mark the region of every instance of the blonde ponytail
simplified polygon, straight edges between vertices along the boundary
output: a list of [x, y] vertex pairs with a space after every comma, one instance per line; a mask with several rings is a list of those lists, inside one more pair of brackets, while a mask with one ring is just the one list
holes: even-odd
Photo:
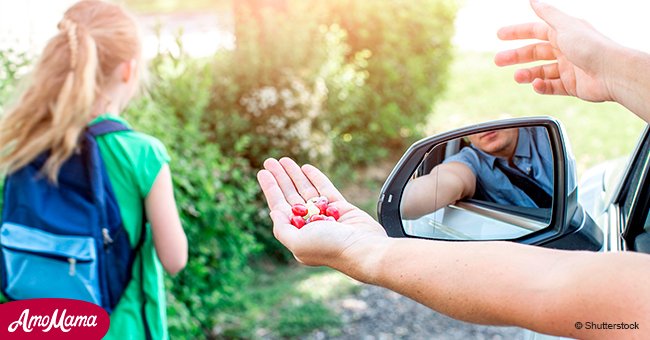
[[58, 26], [60, 31], [47, 45], [33, 72], [31, 82], [18, 102], [0, 121], [0, 167], [10, 173], [26, 165], [40, 154], [49, 150], [50, 154], [42, 170], [51, 181], [55, 182], [62, 164], [75, 152], [81, 134], [92, 117], [94, 105], [108, 75], [122, 62], [130, 60], [140, 54], [137, 28], [132, 18], [119, 6], [99, 1], [82, 1], [70, 8]]

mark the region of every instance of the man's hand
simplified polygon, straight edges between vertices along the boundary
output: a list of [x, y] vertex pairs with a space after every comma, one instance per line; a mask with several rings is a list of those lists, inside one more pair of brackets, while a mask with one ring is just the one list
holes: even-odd
[[[268, 159], [264, 162], [265, 169], [260, 171], [257, 177], [271, 211], [270, 214], [274, 225], [273, 229], [275, 237], [292, 252], [297, 260], [308, 265], [327, 265], [358, 277], [353, 272], [367, 268], [364, 262], [377, 258], [368, 254], [376, 246], [389, 240], [383, 228], [366, 213], [348, 202], [321, 171], [310, 165], [299, 166], [288, 157], [280, 160]], [[297, 203], [305, 203], [308, 199], [317, 196], [326, 196], [332, 206], [337, 208], [341, 214], [338, 222], [324, 221], [311, 222], [299, 230], [290, 224], [291, 206]]]
[[501, 28], [498, 32], [498, 37], [503, 40], [536, 39], [543, 41], [534, 44], [498, 53], [495, 57], [495, 63], [499, 66], [527, 63], [544, 60], [553, 60], [557, 62], [516, 70], [515, 80], [520, 83], [531, 83], [536, 92], [543, 94], [568, 95], [594, 102], [610, 101], [614, 99], [610, 90], [608, 70], [612, 65], [608, 64], [606, 54], [618, 45], [598, 32], [589, 24], [579, 19], [570, 16], [547, 4], [531, 0], [531, 5], [535, 12], [544, 22], [515, 25]]

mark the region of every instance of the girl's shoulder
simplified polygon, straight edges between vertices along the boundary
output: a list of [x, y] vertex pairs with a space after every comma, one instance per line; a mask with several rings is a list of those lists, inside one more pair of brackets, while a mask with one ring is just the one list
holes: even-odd
[[127, 149], [136, 152], [145, 152], [148, 150], [152, 150], [167, 153], [165, 145], [161, 141], [155, 137], [135, 130], [126, 131], [113, 134], [108, 136], [112, 137]]
[[[132, 185], [127, 185], [127, 187], [134, 187], [138, 189], [142, 197], [146, 196], [159, 172], [163, 165], [170, 162], [170, 157], [164, 145], [159, 139], [147, 134], [133, 130], [112, 133], [98, 137], [97, 141], [105, 164], [109, 174], [119, 174], [119, 176], [131, 178]], [[105, 119], [109, 119], [117, 121], [129, 127], [131, 126], [122, 118], [109, 115], [104, 115], [94, 119], [91, 125]]]
[[108, 114], [104, 114], [94, 119], [90, 124], [94, 124], [104, 120], [112, 120], [123, 124], [132, 129], [130, 130], [109, 134], [101, 137], [102, 141], [107, 144], [112, 148], [117, 148], [122, 149], [129, 154], [132, 154], [137, 157], [142, 156], [142, 153], [153, 153], [163, 155], [168, 159], [166, 147], [158, 138], [139, 131], [133, 130], [131, 126], [124, 118]]

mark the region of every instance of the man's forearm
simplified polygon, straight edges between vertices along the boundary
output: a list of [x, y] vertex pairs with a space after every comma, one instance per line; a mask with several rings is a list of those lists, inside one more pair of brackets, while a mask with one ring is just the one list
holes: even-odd
[[541, 248], [529, 247], [507, 242], [446, 242], [408, 239], [400, 239], [392, 243], [379, 264], [373, 278], [374, 283], [392, 289], [445, 314], [455, 318], [475, 323], [507, 325], [520, 324], [529, 316], [535, 313], [536, 308], [535, 303], [512, 304], [511, 301], [523, 301], [530, 302], [546, 288], [545, 282], [537, 278], [543, 268], [551, 267], [560, 259], [555, 253]]
[[[445, 242], [409, 239], [385, 239], [348, 253], [349, 257], [333, 267], [359, 280], [388, 288], [413, 299], [433, 309], [458, 319], [475, 323], [518, 326], [544, 333], [571, 337], [612, 336], [611, 332], [606, 334], [579, 332], [574, 328], [575, 322], [589, 320], [608, 322], [641, 322], [642, 316], [650, 312], [647, 302], [650, 297], [642, 287], [622, 287], [616, 275], [635, 275], [648, 278], [648, 270], [637, 270], [646, 266], [650, 268], [650, 257], [636, 254], [600, 254], [584, 252], [559, 251], [507, 242]], [[623, 305], [617, 307], [597, 308], [600, 304], [616, 306], [618, 302]], [[606, 314], [599, 314], [594, 310], [605, 310]], [[595, 257], [602, 257], [600, 263]], [[650, 319], [646, 322], [650, 328]]]
[[650, 103], [647, 99], [648, 93], [650, 93], [650, 55], [644, 52], [624, 47], [621, 47], [603, 50], [608, 54], [605, 60], [608, 83], [609, 90], [614, 100], [624, 106], [647, 122], [650, 122]]
[[473, 186], [469, 183], [477, 181], [472, 172], [466, 165], [456, 162], [441, 164], [437, 166], [427, 175], [416, 178], [410, 181], [405, 188], [400, 205], [401, 214], [404, 219], [416, 219], [436, 211], [441, 208], [473, 194]]
[[415, 179], [406, 186], [401, 203], [401, 217], [407, 219], [416, 219], [436, 211], [441, 208], [462, 198], [461, 195], [462, 189], [460, 183], [450, 176], [441, 180], [438, 179], [439, 175], [437, 173]]

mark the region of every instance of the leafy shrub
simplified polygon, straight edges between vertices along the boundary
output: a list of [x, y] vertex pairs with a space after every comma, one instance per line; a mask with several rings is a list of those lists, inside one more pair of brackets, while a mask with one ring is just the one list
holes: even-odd
[[224, 156], [218, 144], [210, 143], [205, 123], [208, 116], [207, 106], [211, 95], [207, 90], [211, 83], [210, 65], [187, 58], [158, 57], [153, 63], [155, 79], [149, 95], [133, 105], [127, 115], [137, 128], [160, 138], [167, 147], [172, 158], [171, 167], [174, 178], [175, 196], [189, 244], [189, 261], [187, 267], [175, 277], [168, 279], [169, 297], [168, 309], [171, 338], [202, 337], [211, 334], [220, 308], [227, 305], [240, 286], [249, 280], [251, 272], [248, 266], [248, 257], [261, 249], [253, 235], [256, 228], [270, 228], [267, 216], [258, 197], [259, 189], [255, 179], [255, 173], [246, 159]]
[[220, 143], [224, 150], [237, 150], [257, 168], [268, 157], [291, 156], [301, 162], [316, 162], [323, 168], [373, 163], [393, 152], [402, 150], [415, 139], [421, 137], [420, 128], [426, 121], [437, 96], [442, 91], [451, 52], [451, 39], [456, 8], [455, 2], [448, 0], [398, 1], [325, 0], [315, 1], [277, 0], [248, 0], [236, 13], [236, 50], [219, 52], [215, 59], [213, 92], [210, 108], [213, 112], [211, 126], [214, 132], [214, 141]]
[[333, 162], [330, 126], [321, 124], [329, 113], [328, 98], [334, 96], [342, 98], [358, 92], [364, 83], [364, 59], [361, 55], [350, 63], [345, 57], [349, 50], [345, 43], [346, 34], [338, 25], [327, 26], [319, 24], [310, 8], [310, 2], [297, 2], [288, 7], [279, 16], [274, 10], [262, 11], [263, 20], [245, 17], [237, 29], [237, 48], [233, 51], [224, 51], [216, 55], [213, 94], [214, 125], [215, 136], [226, 149], [234, 149], [235, 143], [245, 136], [245, 146], [240, 153], [258, 168], [265, 158], [289, 155], [301, 162], [310, 161], [329, 164]]
[[0, 115], [6, 109], [6, 105], [10, 104], [14, 98], [16, 86], [19, 78], [24, 72], [26, 67], [30, 64], [31, 60], [27, 53], [17, 51], [12, 48], [0, 49]]
[[[225, 82], [237, 84], [230, 92], [217, 80], [214, 107], [219, 107], [227, 114], [237, 110], [237, 119], [244, 119], [251, 124], [230, 124], [241, 128], [230, 131], [237, 134], [255, 132], [247, 157], [257, 164], [265, 157], [288, 154], [301, 159], [340, 164], [372, 163], [394, 151], [400, 151], [415, 139], [421, 137], [420, 128], [428, 117], [437, 96], [443, 89], [451, 52], [451, 39], [456, 9], [455, 1], [448, 0], [397, 1], [329, 0], [309, 1], [289, 0], [248, 0], [250, 11], [238, 11], [237, 48], [229, 62], [216, 76], [226, 76]], [[296, 97], [305, 99], [308, 105], [290, 106], [284, 105], [282, 93], [291, 94], [289, 101], [293, 103]], [[287, 119], [301, 119], [297, 133]]]
[[345, 100], [330, 98], [330, 113], [328, 117], [333, 123], [338, 122], [334, 149], [340, 150], [339, 162], [364, 163], [375, 161], [391, 151], [401, 151], [414, 140], [421, 137], [421, 128], [426, 121], [438, 96], [443, 91], [451, 54], [451, 38], [453, 34], [453, 24], [457, 7], [456, 1], [442, 0], [382, 0], [374, 1], [352, 0], [327, 0], [328, 21], [338, 23], [348, 34], [347, 43], [350, 47], [349, 58], [356, 58], [356, 52], [369, 51], [366, 70], [368, 75], [359, 104], [353, 114], [338, 110]]

